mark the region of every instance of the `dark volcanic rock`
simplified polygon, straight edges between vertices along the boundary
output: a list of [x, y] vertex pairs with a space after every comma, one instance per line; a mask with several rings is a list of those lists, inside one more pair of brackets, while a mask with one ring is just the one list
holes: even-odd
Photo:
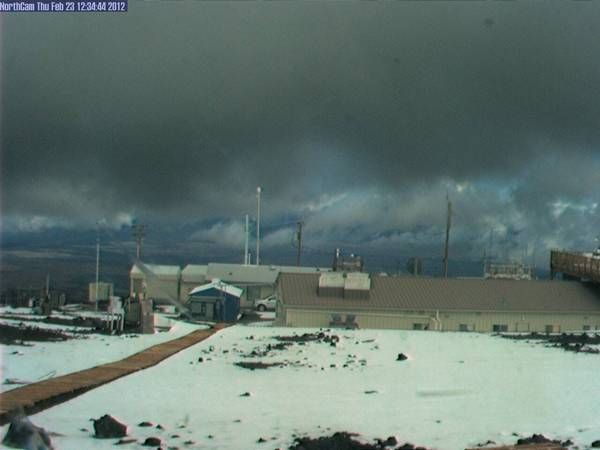
[[296, 438], [295, 444], [290, 447], [290, 450], [329, 450], [333, 449], [340, 450], [373, 450], [378, 447], [368, 444], [363, 444], [353, 439], [351, 434], [343, 432], [340, 433], [335, 433], [331, 436], [315, 438]]
[[600, 344], [600, 334], [596, 333], [592, 334], [582, 333], [563, 333], [559, 335], [549, 334], [542, 334], [533, 332], [535, 333], [523, 335], [503, 335], [502, 337], [515, 340], [525, 340], [540, 343], [545, 343], [550, 347], [561, 348], [565, 350], [580, 353], [589, 353], [596, 354], [600, 353], [600, 349], [589, 346]]
[[[385, 441], [379, 440], [376, 444], [362, 443], [354, 439], [355, 434], [344, 432], [338, 432], [330, 436], [315, 438], [310, 438], [304, 437], [300, 438], [296, 437], [294, 443], [289, 450], [380, 450], [385, 446], [393, 446], [397, 445], [396, 438], [390, 437]], [[396, 448], [403, 450], [416, 450], [414, 445], [408, 443]], [[421, 450], [426, 450], [420, 447]]]
[[301, 335], [281, 336], [275, 336], [275, 339], [281, 342], [292, 342], [301, 344], [309, 342], [321, 342], [328, 343], [334, 345], [339, 342], [340, 338], [336, 335], [328, 335], [322, 332], [317, 333], [305, 333]]
[[105, 415], [98, 419], [93, 421], [94, 429], [96, 438], [119, 438], [123, 437], [127, 435], [127, 426], [113, 418], [113, 417], [109, 415]]
[[394, 436], [390, 436], [385, 440], [380, 442], [380, 445], [386, 447], [391, 446], [395, 447], [398, 443], [396, 438]]
[[23, 344], [24, 341], [33, 341], [48, 342], [65, 341], [72, 338], [72, 337], [59, 330], [43, 329], [38, 327], [28, 326], [17, 326], [5, 324], [0, 324], [0, 343], [7, 345], [12, 345]]
[[279, 362], [270, 363], [266, 363], [258, 361], [259, 362], [239, 362], [233, 363], [236, 365], [243, 368], [251, 370], [260, 369], [266, 369], [272, 367], [279, 367], [283, 366], [283, 363]]
[[43, 428], [35, 426], [24, 414], [19, 412], [13, 416], [8, 430], [2, 442], [3, 445], [10, 447], [28, 450], [54, 450], [49, 434]]
[[594, 448], [600, 448], [600, 440], [596, 440], [591, 443], [591, 447]]
[[409, 443], [406, 443], [396, 449], [399, 450], [415, 450], [415, 446], [414, 445]]
[[540, 434], [534, 434], [530, 437], [526, 438], [522, 438], [517, 441], [517, 446], [522, 445], [534, 444], [549, 443], [555, 443], [560, 444], [560, 441], [554, 441], [547, 438], [544, 435]]
[[144, 421], [140, 423], [139, 422], [138, 427], [152, 427], [154, 426], [152, 422], [146, 421]]
[[396, 361], [403, 361], [408, 359], [408, 358], [405, 354], [401, 353], [399, 353], [396, 359]]
[[144, 442], [142, 445], [144, 446], [159, 447], [162, 445], [162, 441], [160, 438], [156, 437], [148, 437]]

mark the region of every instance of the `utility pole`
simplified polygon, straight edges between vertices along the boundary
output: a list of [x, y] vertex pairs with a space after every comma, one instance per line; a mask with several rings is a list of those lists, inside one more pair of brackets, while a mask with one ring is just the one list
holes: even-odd
[[448, 278], [448, 263], [449, 243], [451, 223], [452, 209], [452, 205], [447, 194], [447, 215], [446, 234], [444, 251], [443, 268], [444, 278]]
[[483, 274], [484, 279], [486, 274], [487, 268], [487, 253], [485, 248], [484, 247], [482, 259], [483, 273]]
[[260, 217], [261, 195], [261, 188], [259, 185], [257, 188], [257, 219], [256, 242], [256, 265], [260, 265]]
[[97, 228], [96, 251], [96, 268], [95, 291], [95, 310], [98, 310], [98, 299], [99, 269], [100, 247], [100, 239], [99, 226], [99, 222], [97, 222]]
[[249, 260], [248, 246], [249, 244], [249, 217], [247, 213], [245, 216], [245, 237], [244, 258], [244, 265], [248, 265], [250, 261]]
[[531, 267], [532, 265], [532, 276], [535, 280], [536, 278], [536, 267], [537, 251], [539, 242], [539, 238], [537, 235], [533, 245]]
[[302, 232], [303, 222], [298, 220], [297, 224], [298, 228], [297, 233], [297, 266], [300, 266], [301, 259], [302, 243]]
[[145, 236], [145, 225], [136, 223], [134, 223], [131, 228], [132, 228], [132, 233], [136, 241], [136, 260], [140, 260], [141, 256], [142, 246], [142, 242]]

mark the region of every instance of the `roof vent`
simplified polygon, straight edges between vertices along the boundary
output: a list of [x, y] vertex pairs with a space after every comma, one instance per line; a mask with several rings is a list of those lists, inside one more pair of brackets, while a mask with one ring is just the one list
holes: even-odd
[[353, 299], [368, 299], [371, 286], [371, 281], [368, 273], [352, 272], [346, 275], [344, 286], [344, 298]]
[[345, 283], [344, 274], [339, 272], [322, 272], [319, 278], [318, 293], [319, 296], [333, 296], [342, 297], [344, 293], [344, 289]]
[[356, 272], [347, 273], [337, 272], [324, 272], [319, 276], [318, 295], [325, 297], [337, 297], [351, 299], [368, 299], [370, 294], [371, 282], [369, 274]]

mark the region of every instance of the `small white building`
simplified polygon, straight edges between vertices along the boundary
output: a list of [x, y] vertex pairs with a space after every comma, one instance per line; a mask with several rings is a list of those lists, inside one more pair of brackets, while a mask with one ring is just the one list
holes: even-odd
[[255, 300], [265, 298], [275, 293], [276, 289], [277, 280], [280, 273], [293, 273], [316, 274], [325, 272], [329, 272], [333, 269], [328, 268], [268, 265], [254, 265], [210, 263], [207, 270], [207, 280], [211, 280], [218, 279], [243, 289], [244, 293], [241, 300], [241, 307], [252, 308]]
[[153, 299], [155, 304], [168, 303], [179, 299], [181, 271], [180, 266], [172, 265], [139, 264], [135, 263], [130, 272], [130, 296], [136, 298]]
[[230, 264], [222, 263], [210, 263], [206, 265], [186, 265], [182, 271], [179, 266], [167, 265], [143, 264], [142, 268], [134, 264], [130, 272], [130, 295], [137, 298], [141, 296], [155, 300], [155, 303], [165, 303], [172, 299], [182, 302], [186, 302], [192, 289], [198, 286], [215, 280], [219, 280], [242, 289], [243, 293], [240, 302], [243, 309], [253, 307], [254, 300], [264, 298], [275, 293], [277, 279], [280, 273], [308, 273], [317, 274], [332, 271], [329, 268], [287, 266]]
[[194, 288], [207, 282], [207, 277], [208, 265], [193, 265], [189, 264], [182, 270], [181, 275], [180, 287], [179, 300], [183, 302], [187, 300], [190, 292]]

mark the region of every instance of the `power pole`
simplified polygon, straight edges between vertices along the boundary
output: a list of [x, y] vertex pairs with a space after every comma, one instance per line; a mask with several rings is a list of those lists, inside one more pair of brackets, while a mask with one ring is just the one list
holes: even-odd
[[136, 241], [136, 259], [140, 261], [142, 248], [142, 243], [145, 236], [145, 225], [136, 223], [132, 225], [132, 233]]
[[451, 223], [452, 209], [452, 205], [447, 194], [447, 215], [446, 234], [444, 251], [443, 268], [444, 278], [448, 278], [448, 263], [449, 243]]
[[256, 265], [260, 265], [260, 217], [261, 195], [261, 188], [259, 185], [257, 188], [257, 219], [256, 242]]
[[97, 223], [97, 228], [96, 251], [96, 266], [95, 289], [95, 310], [98, 310], [98, 299], [99, 269], [100, 247], [100, 242], [99, 223]]
[[301, 259], [302, 243], [302, 232], [303, 222], [298, 220], [297, 224], [298, 228], [297, 233], [297, 266], [300, 266]]
[[484, 247], [482, 259], [483, 272], [483, 276], [485, 279], [485, 275], [487, 270], [487, 253], [485, 248]]
[[247, 213], [245, 216], [245, 238], [244, 259], [244, 265], [248, 265], [250, 263], [249, 256], [248, 248], [249, 242], [249, 217]]

